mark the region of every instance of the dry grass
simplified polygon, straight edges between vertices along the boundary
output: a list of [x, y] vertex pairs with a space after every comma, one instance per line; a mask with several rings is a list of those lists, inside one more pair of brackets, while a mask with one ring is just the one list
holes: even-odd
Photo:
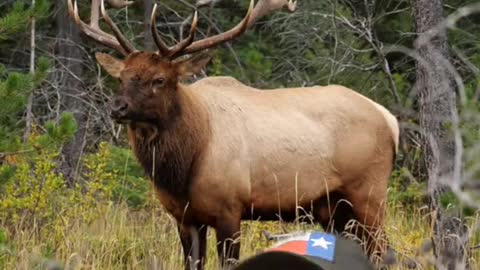
[[[56, 262], [68, 269], [183, 269], [181, 247], [176, 232], [175, 222], [159, 208], [154, 207], [135, 211], [124, 205], [105, 206], [103, 217], [86, 226], [80, 217], [72, 222], [63, 233], [60, 241], [46, 238], [29, 231], [16, 232], [7, 241], [14, 244], [3, 250], [0, 262], [0, 266], [4, 269], [55, 269]], [[430, 229], [427, 215], [423, 214], [421, 209], [414, 211], [407, 211], [399, 206], [389, 205], [388, 216], [386, 227], [389, 240], [400, 254], [410, 257], [415, 256], [420, 246], [429, 239]], [[264, 249], [269, 245], [262, 234], [263, 230], [278, 233], [319, 228], [313, 225], [298, 224], [282, 224], [278, 222], [243, 222], [242, 227], [242, 246], [241, 253], [243, 258], [250, 256]], [[217, 263], [214, 232], [210, 230], [208, 236], [208, 254], [207, 269], [215, 269]], [[473, 254], [473, 269], [478, 269], [480, 260], [479, 254]], [[399, 265], [393, 269], [408, 269], [403, 265]]]

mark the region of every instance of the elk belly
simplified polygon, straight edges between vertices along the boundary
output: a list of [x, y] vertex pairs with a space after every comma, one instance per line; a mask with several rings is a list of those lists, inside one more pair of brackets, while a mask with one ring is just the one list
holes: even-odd
[[[341, 180], [334, 173], [327, 170], [321, 169], [323, 163], [316, 161], [317, 166], [302, 166], [301, 170], [289, 164], [275, 170], [270, 169], [265, 167], [262, 178], [252, 179], [251, 186], [251, 202], [250, 211], [261, 213], [277, 209], [289, 212], [293, 211], [299, 206], [305, 208], [309, 208], [311, 204], [327, 194], [339, 188], [342, 184]], [[323, 166], [328, 168], [328, 164]]]

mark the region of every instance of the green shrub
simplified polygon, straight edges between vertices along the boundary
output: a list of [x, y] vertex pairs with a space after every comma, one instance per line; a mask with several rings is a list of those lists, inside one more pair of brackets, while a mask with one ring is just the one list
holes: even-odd
[[36, 233], [59, 240], [70, 225], [70, 220], [76, 220], [80, 215], [86, 224], [94, 220], [100, 216], [103, 210], [98, 204], [108, 206], [111, 200], [114, 180], [117, 176], [106, 169], [109, 156], [107, 144], [101, 144], [98, 153], [89, 155], [84, 159], [85, 170], [83, 175], [85, 180], [77, 183], [71, 188], [67, 187], [64, 177], [57, 169], [61, 146], [72, 137], [76, 129], [76, 123], [71, 113], [64, 113], [58, 123], [49, 122], [45, 126], [45, 135], [34, 132], [23, 146], [24, 152], [9, 156], [6, 163], [0, 166], [0, 224], [8, 232], [13, 233], [34, 228]]
[[412, 209], [421, 207], [425, 205], [426, 199], [426, 184], [421, 182], [416, 181], [409, 172], [407, 168], [402, 168], [393, 172], [389, 184], [389, 191], [388, 196], [389, 202], [395, 205], [400, 205], [407, 209]]
[[[143, 170], [136, 160], [131, 150], [106, 144], [101, 142], [98, 153], [89, 155], [86, 160], [91, 164], [104, 164], [100, 171], [104, 174], [102, 178], [106, 180], [105, 185], [108, 185], [111, 190], [112, 200], [116, 202], [121, 202], [125, 201], [131, 207], [137, 208], [145, 205], [148, 195], [148, 191], [150, 184], [148, 180], [144, 179], [144, 174]], [[85, 175], [86, 180], [91, 181], [94, 177], [91, 175]]]

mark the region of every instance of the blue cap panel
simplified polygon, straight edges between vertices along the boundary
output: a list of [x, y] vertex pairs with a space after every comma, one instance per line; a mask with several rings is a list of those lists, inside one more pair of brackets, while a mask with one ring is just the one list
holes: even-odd
[[312, 232], [310, 235], [307, 246], [306, 255], [317, 257], [333, 263], [335, 258], [335, 251], [336, 239], [335, 235], [318, 232]]

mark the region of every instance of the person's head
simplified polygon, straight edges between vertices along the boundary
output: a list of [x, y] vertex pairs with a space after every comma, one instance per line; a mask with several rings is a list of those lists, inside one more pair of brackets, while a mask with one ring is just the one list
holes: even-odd
[[319, 232], [312, 231], [302, 234], [296, 234], [289, 238], [279, 243], [262, 253], [247, 259], [238, 265], [234, 270], [335, 270], [370, 270], [374, 269], [368, 258], [363, 252], [361, 248], [358, 244], [351, 240], [346, 239], [340, 236]]

